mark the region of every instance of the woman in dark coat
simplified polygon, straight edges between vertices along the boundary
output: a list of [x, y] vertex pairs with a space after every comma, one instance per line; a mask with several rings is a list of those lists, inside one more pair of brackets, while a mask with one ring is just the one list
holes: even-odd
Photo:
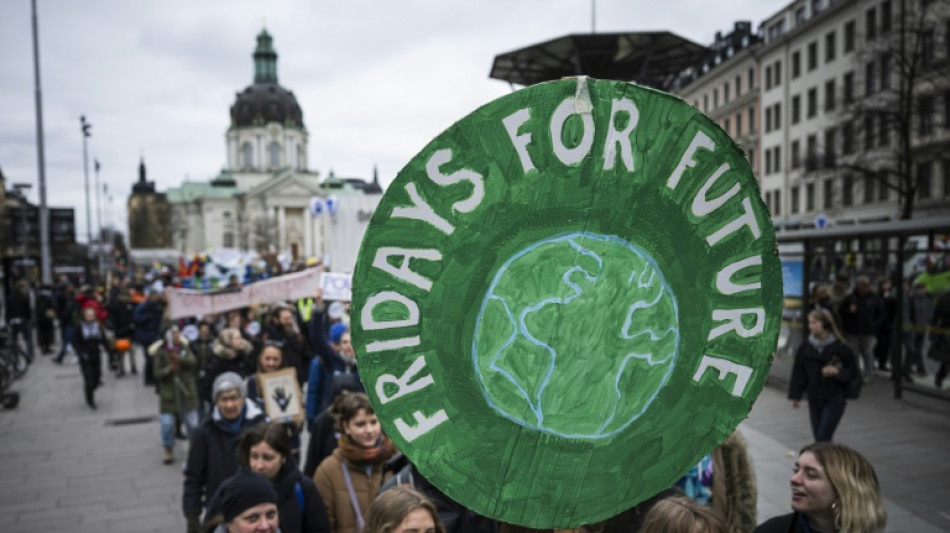
[[108, 350], [104, 329], [97, 319], [96, 310], [91, 307], [84, 307], [82, 311], [82, 320], [74, 329], [73, 344], [78, 357], [84, 383], [84, 392], [87, 405], [93, 409], [97, 408], [94, 398], [94, 392], [101, 384], [101, 350]]
[[794, 362], [788, 396], [794, 408], [798, 408], [804, 392], [808, 394], [810, 421], [815, 441], [831, 441], [845, 409], [848, 384], [859, 373], [854, 353], [841, 339], [830, 312], [823, 309], [815, 309], [808, 314], [809, 337], [798, 349]]
[[[238, 446], [238, 457], [241, 468], [264, 476], [271, 482], [278, 495], [278, 508], [280, 529], [281, 533], [329, 533], [329, 526], [325, 507], [313, 481], [301, 474], [290, 454], [290, 440], [286, 429], [280, 422], [270, 422], [249, 428], [244, 434]], [[208, 516], [214, 516], [219, 502], [216, 494], [209, 505]]]

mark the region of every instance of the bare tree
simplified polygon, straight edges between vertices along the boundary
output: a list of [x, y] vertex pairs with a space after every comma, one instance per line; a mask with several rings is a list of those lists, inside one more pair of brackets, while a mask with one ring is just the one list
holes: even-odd
[[[863, 12], [866, 34], [857, 36], [853, 30], [850, 39], [861, 42], [857, 49], [853, 74], [846, 74], [839, 92], [832, 86], [826, 88], [826, 106], [829, 91], [842, 97], [837, 131], [826, 132], [822, 145], [823, 157], [810, 153], [805, 164], [836, 167], [844, 172], [843, 194], [854, 194], [849, 189], [854, 176], [863, 178], [866, 197], [888, 198], [896, 194], [899, 219], [911, 219], [922, 187], [929, 193], [930, 173], [915, 169], [915, 163], [930, 161], [950, 151], [950, 142], [936, 133], [937, 101], [944, 99], [944, 106], [950, 106], [950, 45], [950, 3], [945, 0], [900, 0], [896, 2], [884, 2]], [[943, 33], [943, 46], [939, 46], [937, 37]]]
[[272, 248], [276, 248], [279, 236], [279, 225], [277, 219], [274, 217], [263, 215], [252, 219], [250, 226], [250, 238], [254, 251], [261, 253], [272, 251]]

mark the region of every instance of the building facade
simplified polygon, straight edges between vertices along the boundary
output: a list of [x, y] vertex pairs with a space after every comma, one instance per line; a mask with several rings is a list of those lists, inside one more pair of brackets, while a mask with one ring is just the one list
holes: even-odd
[[138, 181], [133, 184], [132, 191], [127, 203], [127, 207], [129, 230], [129, 246], [134, 249], [168, 249], [172, 247], [171, 217], [171, 207], [165, 194], [156, 191], [154, 181], [146, 181], [146, 168], [144, 160], [140, 160]]

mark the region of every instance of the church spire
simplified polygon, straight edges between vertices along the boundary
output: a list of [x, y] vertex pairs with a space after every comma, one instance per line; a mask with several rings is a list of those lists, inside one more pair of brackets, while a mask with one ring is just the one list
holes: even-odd
[[139, 173], [139, 183], [146, 184], [146, 169], [144, 161], [144, 156], [140, 158]]
[[277, 83], [277, 71], [276, 67], [277, 59], [277, 54], [272, 45], [272, 36], [263, 28], [257, 37], [257, 46], [253, 54], [255, 75], [254, 80], [255, 83]]

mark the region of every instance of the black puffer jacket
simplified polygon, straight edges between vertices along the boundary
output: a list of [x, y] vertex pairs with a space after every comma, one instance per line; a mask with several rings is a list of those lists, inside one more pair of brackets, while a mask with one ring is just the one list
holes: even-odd
[[239, 465], [236, 455], [236, 448], [243, 430], [267, 420], [265, 413], [253, 401], [245, 400], [244, 422], [237, 433], [229, 430], [224, 424], [218, 409], [192, 433], [188, 457], [184, 471], [183, 511], [185, 516], [200, 514], [223, 481], [236, 473]]
[[[804, 393], [811, 399], [844, 399], [846, 395], [848, 384], [858, 371], [856, 360], [852, 350], [838, 339], [832, 339], [830, 343], [823, 346], [821, 350], [815, 346], [809, 337], [798, 349], [793, 366], [788, 396], [791, 400], [801, 400]], [[822, 375], [822, 368], [829, 363], [839, 367], [839, 375], [834, 377], [826, 377]]]

